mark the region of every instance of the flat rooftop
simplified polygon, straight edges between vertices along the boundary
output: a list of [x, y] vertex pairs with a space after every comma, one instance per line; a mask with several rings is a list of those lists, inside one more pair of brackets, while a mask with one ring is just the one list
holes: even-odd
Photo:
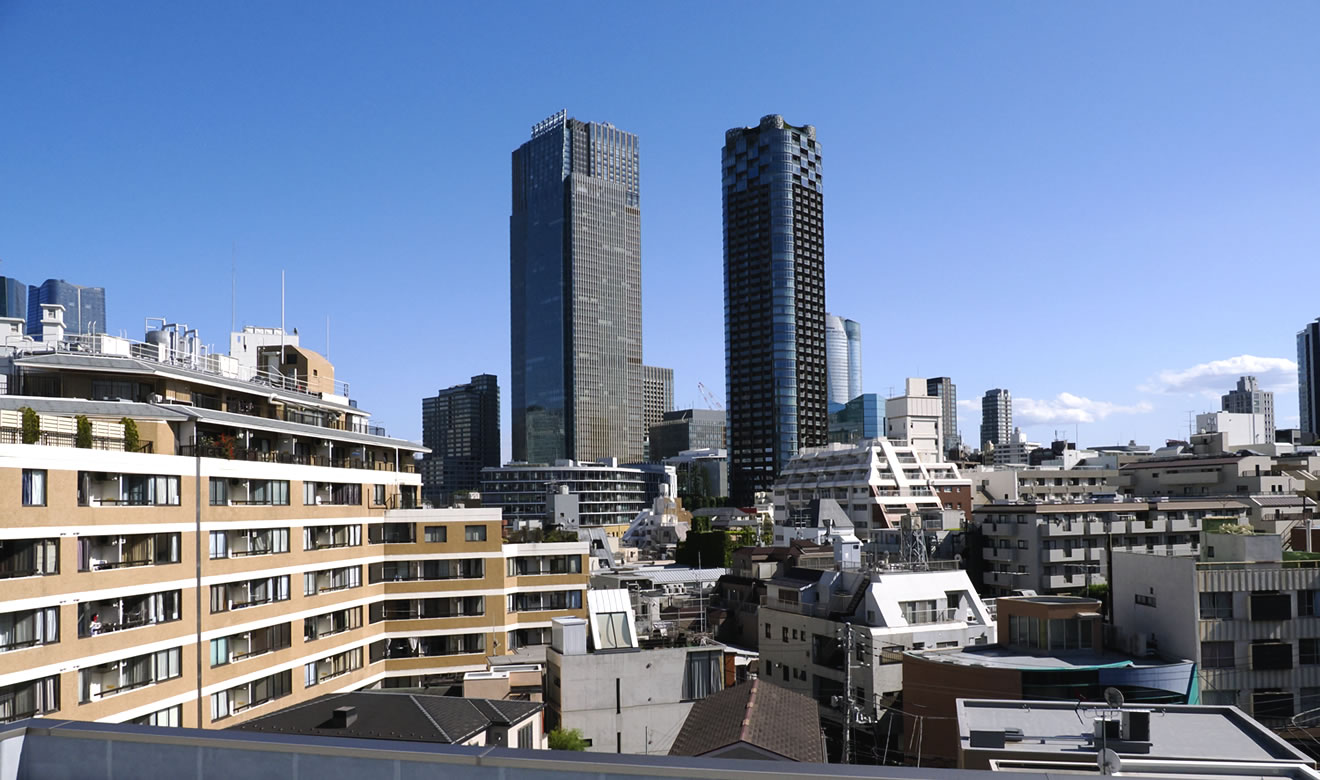
[[1149, 658], [1140, 658], [1112, 651], [1072, 650], [1034, 653], [1001, 645], [974, 645], [957, 648], [908, 651], [904, 653], [925, 660], [964, 666], [1022, 670], [1052, 670], [1126, 666], [1130, 667], [1157, 668], [1183, 663]]
[[[1292, 747], [1258, 722], [1231, 706], [1157, 705], [1153, 706], [1125, 706], [1125, 710], [1150, 710], [1150, 751], [1141, 758], [1210, 761], [1311, 763], [1309, 758]], [[1094, 719], [1107, 712], [1116, 713], [1114, 709], [1087, 703], [962, 699], [957, 702], [959, 736], [962, 749], [970, 748], [970, 731], [1001, 731], [1020, 728], [1022, 739], [1006, 742], [1003, 753], [1038, 753], [1082, 760], [1094, 756], [1097, 750], [1092, 737]], [[997, 749], [977, 747], [977, 751], [992, 753]]]

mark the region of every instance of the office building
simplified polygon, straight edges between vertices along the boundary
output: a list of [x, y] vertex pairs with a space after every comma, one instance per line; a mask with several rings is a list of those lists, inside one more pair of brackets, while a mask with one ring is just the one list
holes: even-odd
[[988, 445], [998, 448], [1008, 445], [1011, 441], [1013, 429], [1011, 395], [1007, 389], [993, 389], [986, 392], [982, 399], [982, 418], [980, 428], [980, 448], [985, 451]]
[[726, 445], [726, 417], [722, 411], [699, 409], [665, 411], [660, 422], [651, 427], [650, 442], [650, 460], [658, 461], [674, 457], [687, 450], [710, 449], [724, 449]]
[[[156, 344], [98, 334], [74, 353], [45, 340], [8, 356], [8, 382], [17, 394], [0, 396], [0, 495], [6, 502], [6, 538], [0, 543], [1, 621], [11, 631], [0, 652], [0, 721], [45, 714], [77, 720], [220, 728], [328, 693], [379, 685], [412, 685], [451, 679], [523, 644], [544, 644], [549, 617], [582, 614], [587, 544], [504, 545], [499, 510], [419, 510], [419, 483], [412, 456], [427, 449], [376, 428], [340, 379], [330, 391], [312, 391], [305, 382], [276, 384], [237, 378], [237, 362], [223, 355], [203, 355], [196, 367]], [[24, 433], [23, 418], [35, 415], [38, 430]]]
[[29, 285], [27, 293], [27, 333], [35, 338], [42, 334], [42, 304], [58, 304], [64, 307], [64, 321], [69, 336], [107, 332], [105, 296], [104, 288], [71, 284], [63, 280], [49, 279], [38, 286]]
[[594, 460], [610, 456], [634, 462], [644, 458], [641, 310], [641, 265], [639, 159], [637, 136], [607, 124], [578, 121], [561, 112], [533, 126], [532, 138], [512, 153], [512, 213], [510, 218], [512, 407], [512, 453], [515, 461], [547, 463], [563, 459]]
[[722, 152], [724, 249], [726, 394], [728, 404], [731, 498], [743, 505], [751, 505], [756, 491], [769, 489], [783, 466], [803, 447], [820, 446], [828, 441], [822, 162], [814, 126], [790, 126], [779, 115], [768, 115], [755, 127], [729, 129]]
[[1301, 431], [1314, 435], [1320, 428], [1320, 318], [1304, 326], [1297, 336], [1298, 393], [1299, 399], [1299, 427]]
[[1261, 390], [1255, 376], [1243, 376], [1238, 379], [1235, 389], [1221, 396], [1222, 411], [1247, 414], [1259, 414], [1264, 415], [1265, 443], [1274, 443], [1275, 433], [1274, 401], [1272, 392]]
[[455, 492], [480, 490], [481, 469], [500, 465], [499, 390], [496, 376], [484, 374], [472, 377], [469, 383], [454, 386], [422, 400], [422, 423], [423, 443], [430, 451], [421, 461], [422, 486], [423, 498], [432, 506], [449, 506]]
[[943, 423], [942, 427], [944, 440], [942, 450], [946, 457], [955, 457], [949, 454], [961, 449], [961, 439], [959, 433], [957, 415], [957, 397], [956, 386], [949, 377], [927, 378], [927, 395], [940, 398], [943, 417]]
[[649, 505], [655, 495], [648, 495], [646, 474], [640, 468], [620, 466], [612, 462], [590, 463], [563, 460], [547, 465], [512, 463], [482, 470], [482, 506], [501, 509], [507, 526], [517, 529], [555, 527], [569, 529], [598, 526], [615, 527], [620, 536], [636, 515]]
[[[28, 316], [27, 305], [27, 286], [18, 280], [0, 275], [0, 317], [12, 319], [17, 318], [26, 321]], [[31, 330], [24, 331], [31, 336]]]
[[242, 331], [231, 332], [230, 341], [229, 356], [237, 361], [240, 367], [240, 375], [247, 376], [255, 375], [260, 367], [260, 354], [265, 348], [285, 346], [299, 347], [300, 341], [297, 331], [289, 332], [277, 327], [244, 326]]
[[673, 410], [673, 369], [643, 365], [642, 369], [643, 383], [643, 434], [647, 446], [642, 450], [653, 460], [657, 459], [654, 454], [650, 454], [649, 443], [650, 429], [664, 419], [664, 414]]
[[852, 443], [865, 439], [871, 439], [883, 436], [885, 420], [879, 397], [875, 394], [865, 393], [855, 397], [840, 407], [830, 405], [836, 410], [829, 413], [829, 443]]
[[862, 371], [861, 328], [858, 322], [826, 313], [826, 349], [828, 380], [827, 400], [829, 404], [844, 404], [862, 394]]

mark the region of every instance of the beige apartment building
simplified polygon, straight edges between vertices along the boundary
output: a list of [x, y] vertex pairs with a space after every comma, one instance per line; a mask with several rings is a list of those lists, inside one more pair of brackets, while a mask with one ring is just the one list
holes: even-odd
[[586, 543], [503, 545], [499, 509], [421, 509], [413, 455], [425, 449], [373, 427], [332, 373], [321, 382], [239, 367], [229, 356], [182, 353], [151, 341], [143, 343], [104, 336], [31, 344], [2, 358], [8, 393], [0, 396], [0, 722], [41, 715], [81, 720], [220, 728], [327, 693], [453, 680], [522, 645], [548, 643], [552, 617], [585, 615]]

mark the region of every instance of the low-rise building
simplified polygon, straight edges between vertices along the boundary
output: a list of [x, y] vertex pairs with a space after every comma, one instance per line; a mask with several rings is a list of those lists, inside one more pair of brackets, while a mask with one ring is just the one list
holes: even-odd
[[817, 705], [812, 699], [772, 684], [752, 679], [703, 699], [694, 705], [669, 751], [669, 755], [821, 763], [826, 761]]
[[978, 562], [972, 561], [986, 595], [1003, 596], [1027, 589], [1043, 594], [1080, 594], [1089, 586], [1107, 582], [1108, 551], [1146, 551], [1166, 556], [1195, 554], [1200, 547], [1200, 533], [1208, 524], [1245, 522], [1250, 512], [1245, 502], [1232, 498], [1203, 500], [1093, 501], [1082, 503], [1000, 503], [984, 505], [975, 510], [973, 522], [980, 539]]

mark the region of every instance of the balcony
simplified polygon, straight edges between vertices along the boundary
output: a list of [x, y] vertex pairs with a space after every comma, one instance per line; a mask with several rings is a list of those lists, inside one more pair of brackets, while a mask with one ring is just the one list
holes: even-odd
[[957, 622], [957, 608], [936, 608], [928, 609], [904, 610], [904, 618], [909, 625], [922, 625], [953, 622]]
[[86, 638], [136, 628], [180, 620], [181, 591], [174, 590], [158, 593], [83, 602], [78, 605], [78, 638]]
[[1015, 548], [1001, 547], [986, 547], [982, 549], [982, 556], [983, 560], [1003, 562], [1014, 562], [1017, 558], [1017, 551]]

